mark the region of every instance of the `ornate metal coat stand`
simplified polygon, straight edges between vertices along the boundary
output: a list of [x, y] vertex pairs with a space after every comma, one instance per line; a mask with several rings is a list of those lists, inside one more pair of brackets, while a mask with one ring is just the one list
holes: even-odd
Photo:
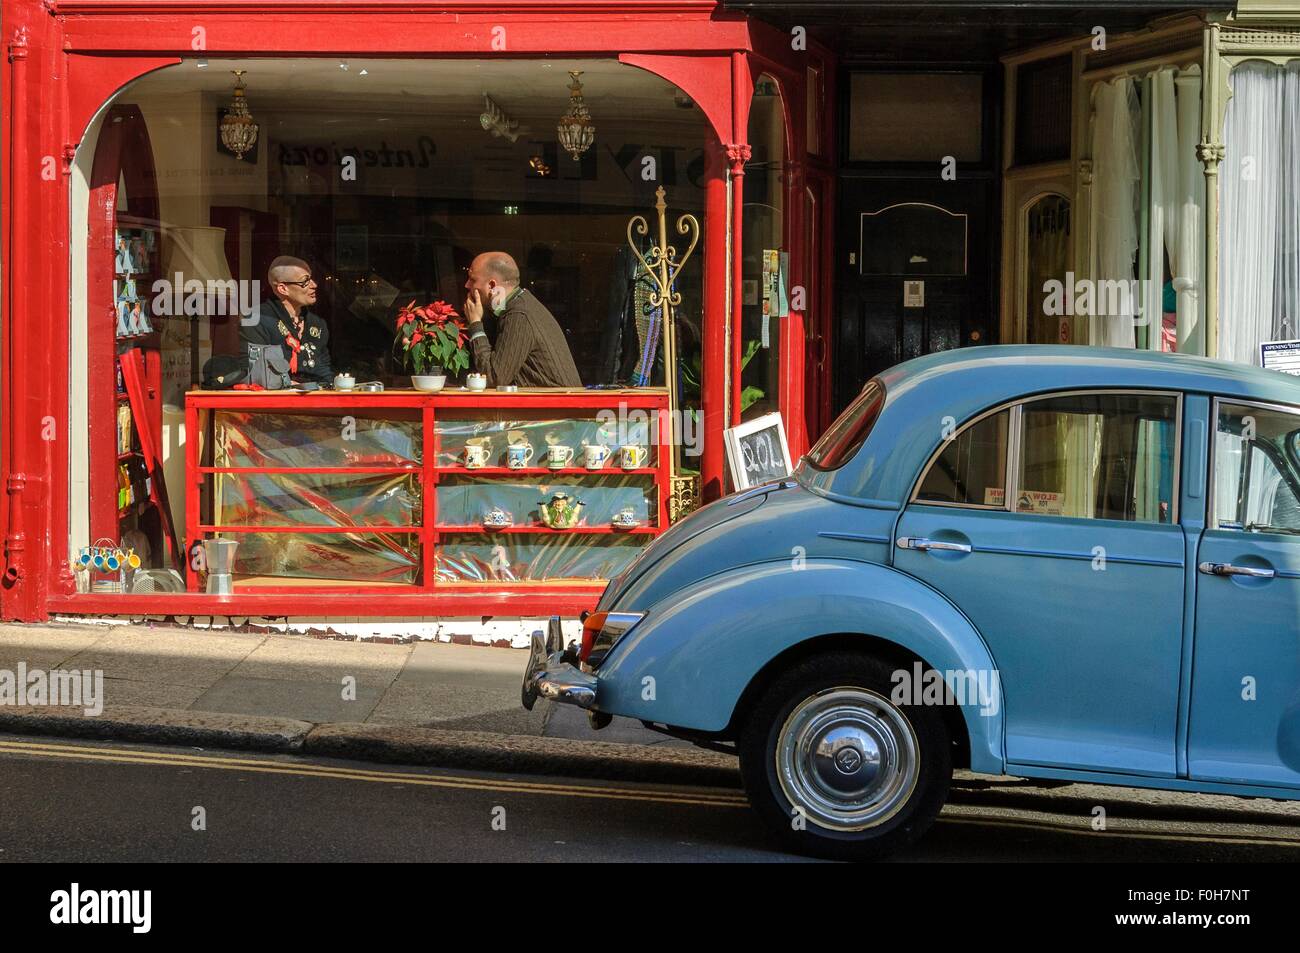
[[698, 505], [699, 487], [698, 475], [679, 474], [681, 436], [679, 430], [682, 411], [676, 371], [678, 362], [674, 310], [681, 302], [681, 294], [673, 289], [677, 276], [697, 245], [701, 230], [697, 219], [688, 212], [676, 220], [676, 232], [682, 236], [689, 236], [689, 244], [679, 259], [676, 247], [669, 242], [666, 214], [665, 189], [661, 186], [656, 191], [657, 238], [646, 255], [642, 254], [634, 235], [646, 236], [650, 234], [650, 227], [644, 216], [636, 215], [629, 220], [627, 231], [628, 241], [633, 253], [647, 272], [654, 286], [649, 297], [650, 307], [662, 309], [663, 347], [665, 374], [668, 387], [672, 493], [669, 503], [670, 520], [675, 521], [688, 513]]

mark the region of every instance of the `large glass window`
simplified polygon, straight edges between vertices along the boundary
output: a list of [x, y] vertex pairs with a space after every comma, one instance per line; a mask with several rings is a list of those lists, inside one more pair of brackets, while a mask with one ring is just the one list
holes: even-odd
[[779, 392], [783, 327], [790, 310], [789, 261], [785, 243], [785, 128], [783, 102], [779, 86], [773, 78], [764, 74], [756, 83], [750, 112], [748, 135], [752, 153], [744, 179], [743, 233], [741, 416], [744, 421], [780, 410]]
[[1177, 399], [1171, 396], [1127, 394], [1078, 394], [1049, 398], [1024, 404], [1021, 411], [1020, 448], [1014, 512], [1071, 517], [1167, 523], [1174, 522], [1175, 490]]
[[[73, 554], [102, 538], [135, 550], [145, 569], [179, 571], [184, 557], [187, 508], [184, 399], [209, 369], [228, 387], [230, 368], [219, 359], [244, 355], [247, 328], [274, 295], [267, 269], [281, 255], [303, 260], [310, 278], [292, 293], [315, 296], [305, 307], [319, 320], [284, 338], [301, 360], [328, 355], [329, 373], [406, 389], [415, 373], [394, 345], [401, 308], [443, 300], [465, 315], [466, 283], [475, 256], [496, 250], [514, 258], [521, 287], [554, 316], [566, 347], [583, 386], [665, 387], [663, 308], [652, 306], [653, 283], [642, 258], [653, 259], [656, 189], [664, 189], [671, 242], [680, 257], [689, 241], [671, 228], [687, 212], [708, 228], [703, 208], [710, 125], [689, 95], [651, 72], [608, 59], [310, 59], [187, 60], [134, 82], [108, 103], [80, 149], [74, 198], [91, 211], [91, 237], [75, 295], [84, 332], [72, 334], [74, 384], [92, 436], [86, 458], [74, 460], [74, 485], [91, 488], [73, 503]], [[278, 516], [343, 511], [359, 539], [376, 526], [419, 526], [418, 489], [407, 480], [304, 480], [232, 479], [205, 488], [199, 518], [271, 525]], [[682, 299], [674, 310], [681, 406], [689, 419], [701, 401], [703, 235], [672, 288]], [[393, 580], [423, 579], [414, 534], [393, 542]], [[581, 99], [595, 132], [586, 142], [557, 129]], [[257, 138], [244, 144], [228, 133], [236, 99], [246, 105]], [[290, 441], [298, 453], [324, 452], [309, 432], [293, 430]], [[629, 247], [629, 219], [648, 218], [653, 232]], [[254, 574], [268, 577], [287, 572], [268, 554]], [[488, 339], [497, 341], [500, 323], [489, 305], [483, 318]], [[753, 189], [766, 202], [761, 172]], [[455, 387], [473, 364], [448, 379]], [[774, 401], [775, 387], [757, 384]], [[329, 548], [311, 539], [317, 556]]]
[[1225, 404], [1220, 406], [1214, 454], [1215, 486], [1215, 514], [1217, 527], [1255, 532], [1274, 532], [1300, 534], [1300, 413], [1247, 405]]
[[872, 379], [854, 401], [831, 426], [805, 457], [817, 469], [827, 470], [837, 469], [853, 457], [865, 441], [884, 406], [885, 392], [878, 380]]
[[1090, 344], [1204, 354], [1204, 236], [1205, 174], [1196, 150], [1201, 139], [1201, 77], [1198, 65], [1164, 66], [1142, 75], [1124, 75], [1092, 86], [1091, 153], [1093, 176], [1091, 191], [1092, 278], [1064, 290], [1072, 305], [1071, 312], [1088, 318]]
[[1219, 357], [1257, 365], [1261, 364], [1261, 343], [1300, 339], [1300, 61], [1283, 66], [1255, 61], [1237, 66], [1231, 73], [1233, 96], [1228, 102], [1224, 128], [1225, 157], [1220, 166], [1222, 208], [1220, 216]]

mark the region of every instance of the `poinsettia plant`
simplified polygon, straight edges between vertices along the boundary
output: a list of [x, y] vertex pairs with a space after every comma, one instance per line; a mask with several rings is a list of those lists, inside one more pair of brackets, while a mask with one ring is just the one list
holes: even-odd
[[454, 307], [440, 300], [419, 307], [414, 300], [399, 310], [396, 322], [397, 335], [394, 344], [394, 351], [401, 347], [403, 363], [417, 375], [444, 372], [454, 377], [469, 367], [469, 353], [466, 347], [466, 325]]

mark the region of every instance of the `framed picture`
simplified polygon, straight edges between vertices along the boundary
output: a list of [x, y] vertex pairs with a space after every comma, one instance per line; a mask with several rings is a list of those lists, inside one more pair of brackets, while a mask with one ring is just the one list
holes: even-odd
[[724, 430], [724, 441], [733, 484], [738, 491], [788, 476], [793, 470], [782, 417], [779, 413], [772, 413]]

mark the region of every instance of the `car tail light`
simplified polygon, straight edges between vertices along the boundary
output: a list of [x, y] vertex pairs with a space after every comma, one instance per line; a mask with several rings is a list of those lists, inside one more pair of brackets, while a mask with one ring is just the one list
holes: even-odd
[[608, 652], [627, 631], [643, 617], [645, 613], [601, 612], [590, 613], [583, 622], [583, 630], [579, 657], [580, 661], [592, 667], [598, 666]]
[[586, 662], [608, 614], [602, 611], [587, 614], [583, 622], [583, 627], [579, 657], [581, 661]]

